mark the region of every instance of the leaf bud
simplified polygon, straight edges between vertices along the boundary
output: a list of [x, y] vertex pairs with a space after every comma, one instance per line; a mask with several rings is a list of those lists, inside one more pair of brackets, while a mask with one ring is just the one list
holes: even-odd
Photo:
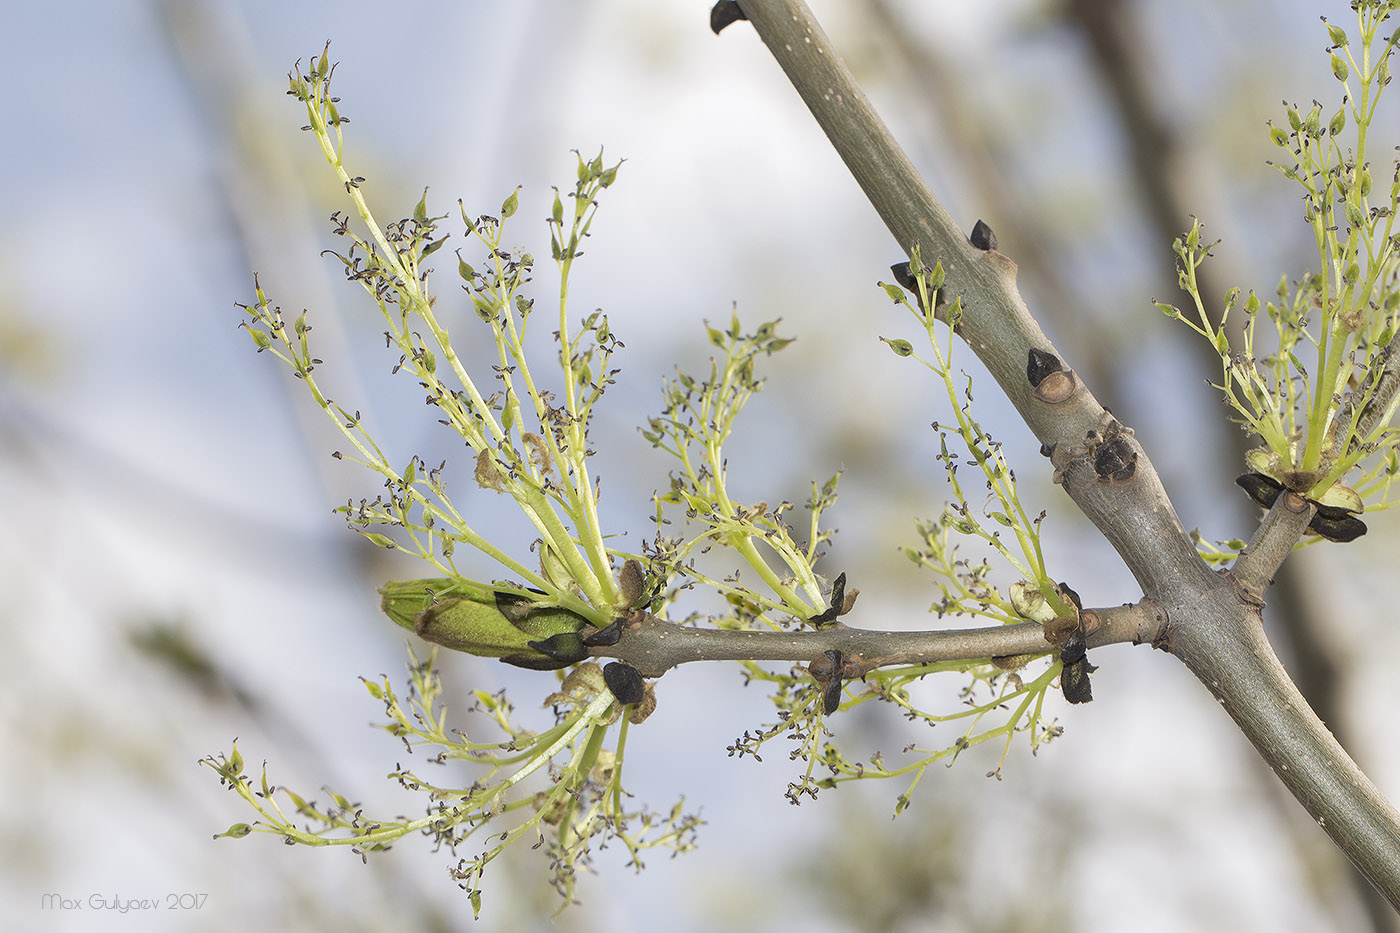
[[1051, 353], [1033, 347], [1029, 350], [1026, 372], [1028, 381], [1032, 388], [1037, 388], [1048, 374], [1064, 371], [1064, 367], [1058, 357]]
[[480, 596], [442, 595], [461, 591], [461, 584], [449, 578], [391, 582], [381, 588], [381, 608], [396, 624], [413, 629], [423, 640], [481, 657], [495, 657], [516, 665], [536, 669], [558, 669], [578, 662], [588, 655], [579, 633], [590, 624], [585, 618], [560, 607], [541, 606], [526, 595], [494, 590]]
[[746, 14], [735, 0], [718, 0], [712, 8], [710, 16], [710, 24], [713, 34], [719, 34], [724, 28], [737, 21], [747, 20]]
[[986, 251], [996, 250], [998, 246], [996, 236], [991, 227], [979, 218], [974, 227], [969, 238], [972, 245], [978, 249]]

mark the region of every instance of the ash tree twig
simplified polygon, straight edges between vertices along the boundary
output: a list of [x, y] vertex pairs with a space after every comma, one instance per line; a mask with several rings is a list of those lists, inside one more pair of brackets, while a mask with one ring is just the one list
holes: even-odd
[[[1282, 495], [1234, 571], [1213, 572], [1196, 552], [1141, 445], [1107, 413], [1077, 379], [1064, 397], [1037, 397], [1026, 379], [1026, 359], [1032, 349], [1065, 360], [1051, 345], [1024, 304], [1015, 282], [1016, 264], [998, 251], [974, 245], [932, 194], [888, 131], [802, 0], [740, 0], [738, 5], [804, 102], [904, 252], [939, 260], [945, 274], [944, 295], [964, 308], [957, 332], [981, 359], [1051, 457], [1058, 482], [1119, 553], [1149, 599], [1166, 618], [1164, 636], [1157, 644], [1179, 658], [1217, 699], [1293, 795], [1393, 906], [1400, 907], [1400, 816], [1358, 768], [1297, 691], [1264, 636], [1259, 610], [1267, 581], [1305, 529], [1311, 510]], [[1105, 465], [1113, 478], [1134, 465], [1123, 480], [1104, 481]]]

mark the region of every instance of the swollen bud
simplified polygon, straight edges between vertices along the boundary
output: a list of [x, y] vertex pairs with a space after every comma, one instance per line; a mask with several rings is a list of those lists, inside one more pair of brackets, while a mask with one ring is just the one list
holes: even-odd
[[426, 641], [482, 657], [494, 657], [517, 666], [545, 670], [562, 668], [583, 660], [587, 655], [581, 632], [591, 624], [583, 617], [566, 609], [540, 605], [526, 596], [497, 590], [480, 596], [444, 595], [459, 589], [450, 578], [391, 582], [381, 588], [383, 610], [395, 623], [412, 630]]

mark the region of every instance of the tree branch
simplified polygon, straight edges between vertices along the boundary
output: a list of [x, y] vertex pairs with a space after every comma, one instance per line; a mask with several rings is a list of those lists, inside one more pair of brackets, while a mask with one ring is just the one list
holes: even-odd
[[[1037, 622], [972, 629], [940, 631], [883, 631], [855, 628], [839, 623], [823, 628], [789, 632], [733, 630], [691, 627], [664, 621], [641, 612], [616, 645], [592, 648], [591, 655], [626, 661], [646, 677], [658, 677], [680, 664], [695, 661], [735, 660], [809, 662], [834, 648], [865, 672], [879, 667], [1048, 653], [1057, 649], [1046, 640], [1043, 626]], [[1155, 606], [1145, 601], [1140, 604], [1084, 611], [1087, 646], [1151, 642], [1161, 637], [1165, 619]]]
[[[1391, 904], [1400, 907], [1400, 818], [1321, 723], [1283, 670], [1262, 632], [1256, 590], [1271, 576], [1300, 529], [1276, 507], [1240, 568], [1241, 580], [1209, 571], [1184, 532], [1146, 454], [1081, 385], [1057, 401], [1033, 395], [1024, 369], [1031, 348], [1066, 359], [1053, 349], [1026, 308], [1015, 285], [1015, 263], [994, 249], [979, 249], [967, 239], [914, 170], [801, 0], [739, 0], [740, 6], [904, 251], [918, 247], [925, 262], [942, 261], [946, 277], [945, 300], [962, 302], [963, 314], [957, 328], [1052, 456], [1057, 481], [1112, 544], [1166, 620], [1166, 636], [1159, 644], [1178, 656], [1213, 693], [1281, 780]], [[1105, 448], [1124, 469], [1103, 470]]]
[[806, 7], [796, 0], [747, 0], [740, 5], [906, 255], [916, 246], [925, 262], [941, 261], [945, 274], [944, 299], [949, 303], [960, 300], [963, 312], [957, 331], [983, 362], [1038, 439], [1048, 449], [1065, 489], [1120, 553], [1149, 598], [1191, 576], [1198, 583], [1211, 575], [1177, 518], [1156, 473], [1129, 431], [1119, 433], [1123, 459], [1135, 459], [1136, 469], [1129, 482], [1102, 483], [1092, 465], [1099, 445], [1118, 424], [1079, 379], [1071, 395], [1051, 402], [1035, 396], [1027, 377], [1028, 354], [1033, 348], [1064, 360], [1030, 315], [1016, 285], [1016, 263], [996, 250], [975, 247], [929, 190], [876, 113]]
[[1307, 528], [1314, 513], [1312, 505], [1304, 498], [1290, 492], [1285, 492], [1279, 496], [1248, 544], [1236, 560], [1230, 573], [1245, 592], [1261, 599], [1272, 582], [1272, 578]]

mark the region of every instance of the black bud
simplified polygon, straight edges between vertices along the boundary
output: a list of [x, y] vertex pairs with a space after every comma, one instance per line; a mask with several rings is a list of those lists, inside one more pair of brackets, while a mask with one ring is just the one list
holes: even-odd
[[1353, 513], [1342, 507], [1325, 505], [1310, 499], [1309, 501], [1315, 506], [1317, 516], [1330, 521], [1339, 521], [1353, 514]]
[[821, 690], [824, 716], [833, 714], [839, 706], [841, 699], [842, 669], [844, 664], [844, 657], [841, 651], [834, 649], [829, 649], [808, 664], [808, 669]]
[[906, 290], [917, 296], [918, 292], [917, 280], [911, 270], [911, 265], [907, 260], [890, 266], [891, 272], [897, 284]]
[[843, 571], [834, 581], [829, 602], [829, 607], [821, 613], [808, 618], [808, 623], [817, 626], [835, 621], [844, 609], [846, 577]]
[[1027, 375], [1028, 381], [1032, 388], [1038, 387], [1045, 377], [1052, 373], [1064, 371], [1064, 367], [1058, 357], [1053, 354], [1032, 347], [1028, 352]]
[[1135, 474], [1137, 454], [1125, 436], [1120, 434], [1113, 437], [1098, 447], [1094, 457], [1094, 468], [1100, 482], [1119, 484], [1128, 482]]
[[1096, 666], [1088, 662], [1086, 654], [1086, 647], [1083, 630], [1077, 630], [1071, 635], [1069, 640], [1060, 652], [1060, 659], [1063, 665], [1061, 675], [1061, 687], [1066, 700], [1072, 704], [1088, 703], [1093, 700], [1089, 674], [1096, 670]]
[[973, 246], [981, 250], [997, 250], [997, 239], [991, 228], [983, 220], [979, 219], [974, 226], [970, 236], [970, 241]]
[[718, 34], [729, 25], [737, 21], [747, 20], [747, 16], [735, 0], [720, 0], [712, 8], [710, 16], [710, 25], [713, 32]]
[[[585, 659], [588, 655], [582, 636], [575, 632], [567, 632], [554, 635], [546, 639], [528, 642], [529, 647], [553, 660], [560, 667], [576, 663]], [[508, 663], [517, 663], [508, 659]]]
[[1068, 665], [1082, 661], [1086, 656], [1087, 650], [1082, 631], [1074, 631], [1059, 654], [1062, 662]]
[[1349, 514], [1339, 519], [1324, 517], [1319, 510], [1310, 523], [1308, 528], [1330, 541], [1342, 543], [1349, 542], [1367, 533], [1367, 527], [1363, 521]]
[[1273, 478], [1262, 473], [1248, 473], [1237, 477], [1235, 481], [1257, 504], [1265, 508], [1271, 508], [1282, 490], [1282, 484]]
[[840, 705], [842, 693], [842, 686], [840, 678], [835, 678], [828, 686], [823, 689], [823, 715], [833, 715]]
[[588, 647], [603, 647], [616, 645], [621, 639], [624, 619], [620, 616], [607, 626], [583, 638], [582, 643]]
[[623, 662], [615, 661], [606, 665], [603, 670], [605, 683], [621, 705], [632, 705], [642, 702], [645, 696], [645, 685], [641, 674], [637, 669]]
[[1063, 666], [1061, 674], [1061, 683], [1062, 691], [1067, 701], [1072, 704], [1079, 704], [1091, 702], [1093, 698], [1089, 674], [1097, 668], [1081, 658], [1080, 661]]

